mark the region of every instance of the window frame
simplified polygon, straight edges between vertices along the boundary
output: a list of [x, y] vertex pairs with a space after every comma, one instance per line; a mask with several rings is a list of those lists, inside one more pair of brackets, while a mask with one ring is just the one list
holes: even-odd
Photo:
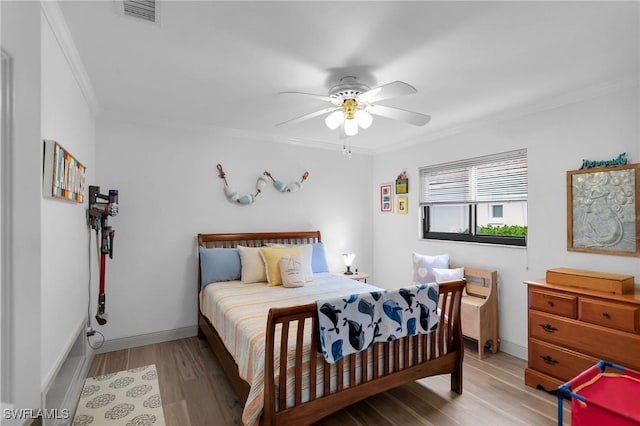
[[[504, 205], [510, 201], [506, 199], [502, 199], [490, 201], [483, 200], [479, 201], [471, 199], [447, 202], [433, 202], [425, 201], [425, 178], [423, 175], [423, 171], [432, 169], [429, 167], [422, 167], [420, 171], [422, 190], [422, 196], [420, 201], [421, 217], [421, 238], [427, 240], [435, 240], [456, 241], [477, 243], [510, 246], [526, 247], [528, 235], [520, 236], [496, 235], [477, 235], [477, 228], [478, 206], [488, 206], [491, 213], [491, 206], [499, 204], [503, 206], [503, 219], [504, 217]], [[439, 205], [454, 205], [465, 206], [468, 210], [467, 233], [457, 232], [434, 232], [430, 231], [430, 215], [432, 207], [436, 207]], [[474, 165], [482, 164], [482, 160], [488, 159], [485, 164], [489, 164], [492, 162], [499, 162], [504, 155], [520, 152], [526, 161], [527, 156], [526, 149], [482, 157], [474, 159], [462, 160], [462, 163], [471, 163]], [[449, 170], [457, 168], [456, 163], [447, 163], [433, 166], [438, 170], [447, 169], [447, 166], [452, 165]], [[513, 201], [524, 202], [528, 209], [528, 194], [525, 194], [527, 198]], [[528, 231], [528, 220], [526, 226]]]
[[469, 209], [469, 221], [468, 226], [469, 232], [465, 233], [435, 232], [429, 231], [429, 211], [430, 205], [425, 205], [421, 206], [422, 216], [421, 220], [422, 224], [422, 239], [429, 240], [435, 240], [456, 241], [480, 243], [499, 245], [527, 247], [527, 236], [513, 236], [491, 235], [476, 235], [476, 218], [477, 208], [479, 203], [468, 203], [467, 206]]

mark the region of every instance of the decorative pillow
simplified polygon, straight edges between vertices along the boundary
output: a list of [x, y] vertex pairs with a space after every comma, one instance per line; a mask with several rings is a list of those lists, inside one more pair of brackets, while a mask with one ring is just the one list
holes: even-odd
[[281, 257], [279, 261], [279, 266], [281, 274], [282, 284], [285, 287], [301, 287], [305, 285], [305, 276], [302, 270], [301, 260], [300, 256], [287, 254]]
[[329, 270], [325, 255], [324, 246], [322, 242], [312, 244], [313, 248], [312, 259], [312, 272], [314, 273], [329, 272]]
[[449, 266], [449, 255], [445, 254], [434, 256], [422, 255], [418, 253], [413, 253], [413, 282], [418, 283], [427, 283], [436, 281], [433, 272], [433, 268], [447, 269]]
[[239, 254], [237, 249], [231, 248], [207, 248], [200, 246], [199, 249], [200, 256], [201, 282], [202, 287], [214, 282], [236, 280], [240, 278], [241, 274], [241, 267]]
[[282, 285], [282, 279], [279, 265], [279, 261], [282, 256], [287, 254], [300, 256], [300, 251], [298, 247], [272, 247], [260, 247], [260, 254], [264, 262], [266, 275], [269, 286], [273, 286]]
[[267, 282], [264, 263], [260, 254], [260, 247], [251, 247], [237, 246], [240, 257], [241, 265], [241, 279], [244, 284], [258, 282]]
[[[464, 279], [464, 268], [463, 267], [459, 268], [447, 269], [434, 268], [433, 271], [434, 276], [437, 283], [441, 283], [449, 281], [453, 281], [461, 279]], [[463, 297], [468, 295], [466, 291], [466, 285], [463, 289]]]
[[310, 244], [295, 245], [287, 244], [278, 244], [268, 243], [264, 245], [267, 247], [298, 247], [300, 251], [300, 259], [302, 271], [304, 273], [305, 281], [309, 282], [313, 281], [313, 271], [312, 267], [313, 251], [313, 246]]

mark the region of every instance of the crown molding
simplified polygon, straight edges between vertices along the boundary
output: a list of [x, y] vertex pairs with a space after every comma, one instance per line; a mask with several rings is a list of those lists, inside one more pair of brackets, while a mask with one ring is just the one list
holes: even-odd
[[627, 89], [640, 86], [640, 75], [636, 75], [603, 82], [535, 101], [524, 103], [516, 107], [460, 123], [429, 134], [399, 143], [392, 147], [377, 149], [371, 154], [376, 155], [400, 150], [424, 143], [436, 141], [446, 137], [488, 125], [494, 124], [561, 107], [577, 103], [607, 95]]
[[88, 74], [81, 59], [57, 0], [40, 1], [41, 8], [68, 63], [72, 73], [77, 82], [82, 93], [94, 117], [100, 113], [100, 108], [99, 103]]
[[[274, 136], [266, 137], [261, 133], [252, 131], [184, 121], [172, 120], [162, 120], [155, 117], [142, 115], [120, 113], [112, 111], [104, 111], [100, 117], [100, 121], [113, 121], [135, 125], [143, 125], [162, 128], [178, 130], [198, 131], [204, 133], [213, 133], [218, 137], [225, 138], [223, 137], [235, 138], [259, 143], [270, 142], [319, 149], [338, 151], [342, 152], [343, 148], [343, 141], [339, 140], [335, 142], [302, 138], [296, 138], [281, 136]], [[351, 154], [368, 155], [373, 155], [373, 150], [365, 148], [351, 146]]]

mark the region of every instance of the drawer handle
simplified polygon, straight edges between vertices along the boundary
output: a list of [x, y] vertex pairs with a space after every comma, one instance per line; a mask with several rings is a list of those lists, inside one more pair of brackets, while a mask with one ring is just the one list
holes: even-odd
[[554, 359], [550, 356], [548, 355], [544, 356], [540, 355], [541, 359], [546, 363], [550, 365], [554, 365], [560, 362]]
[[609, 313], [605, 312], [603, 314], [602, 312], [602, 316], [607, 319], [611, 319], [611, 315]]
[[554, 307], [554, 303], [553, 301], [549, 301], [547, 302], [550, 307]]
[[549, 324], [539, 324], [542, 328], [543, 330], [547, 332], [552, 333], [558, 330], [557, 328]]

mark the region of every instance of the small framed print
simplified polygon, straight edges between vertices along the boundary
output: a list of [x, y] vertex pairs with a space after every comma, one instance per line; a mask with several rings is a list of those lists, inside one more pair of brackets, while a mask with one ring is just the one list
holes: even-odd
[[401, 215], [405, 215], [408, 214], [408, 197], [406, 196], [398, 196], [396, 199], [396, 208], [397, 214]]
[[380, 204], [381, 212], [393, 212], [393, 185], [390, 183], [387, 184], [382, 184], [380, 187]]
[[396, 195], [399, 194], [407, 194], [408, 192], [408, 179], [397, 179], [395, 182], [395, 191]]

